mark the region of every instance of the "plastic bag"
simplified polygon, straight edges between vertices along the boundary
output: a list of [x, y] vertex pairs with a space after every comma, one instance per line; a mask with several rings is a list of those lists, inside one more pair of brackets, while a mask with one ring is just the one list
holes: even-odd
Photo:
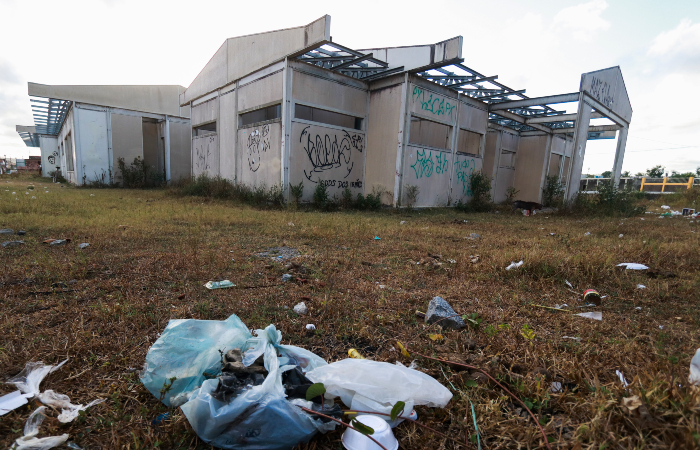
[[47, 450], [61, 445], [69, 439], [69, 434], [40, 438], [36, 437], [39, 431], [39, 428], [46, 416], [44, 413], [46, 406], [41, 406], [34, 411], [29, 417], [25, 424], [24, 431], [24, 435], [16, 440], [12, 450]]
[[39, 386], [41, 382], [49, 373], [53, 373], [64, 365], [69, 360], [67, 359], [55, 366], [42, 364], [44, 362], [29, 362], [25, 364], [25, 368], [17, 375], [9, 379], [6, 383], [13, 384], [24, 394], [26, 398], [30, 398], [39, 393]]
[[[425, 373], [399, 365], [362, 359], [347, 359], [317, 368], [306, 374], [307, 378], [315, 383], [323, 383], [326, 389], [326, 395], [339, 396], [344, 404], [353, 410], [369, 411], [390, 414], [393, 407], [398, 401], [405, 401], [404, 416], [408, 416], [415, 405], [425, 405], [431, 407], [444, 407], [452, 397], [451, 392], [436, 380]], [[389, 417], [381, 416], [394, 426], [400, 422], [392, 423]]]
[[81, 405], [75, 405], [70, 402], [70, 398], [64, 394], [57, 393], [52, 390], [47, 390], [42, 393], [38, 394], [37, 397], [42, 403], [56, 409], [61, 408], [63, 412], [56, 418], [62, 423], [68, 423], [74, 420], [79, 414], [79, 412], [105, 401], [104, 399], [97, 399], [85, 406]]
[[[288, 449], [308, 440], [319, 431], [325, 432], [335, 429], [335, 422], [324, 423], [301, 410], [297, 405], [311, 408], [312, 403], [301, 399], [287, 400], [282, 382], [282, 373], [298, 366], [307, 371], [326, 365], [323, 359], [304, 349], [280, 344], [282, 335], [273, 325], [255, 332], [257, 337], [253, 337], [237, 316], [233, 315], [224, 321], [179, 320], [170, 322], [162, 335], [149, 351], [146, 358], [146, 366], [141, 376], [142, 382], [159, 399], [163, 384], [176, 377], [163, 399], [163, 403], [170, 404], [176, 400], [186, 400], [181, 409], [199, 437], [206, 442], [220, 448], [237, 449]], [[268, 374], [262, 384], [245, 390], [228, 403], [218, 400], [211, 395], [218, 385], [218, 379], [204, 379], [203, 371], [214, 377], [222, 371], [220, 349], [222, 353], [237, 347], [244, 351], [243, 364], [249, 367], [261, 354]]]

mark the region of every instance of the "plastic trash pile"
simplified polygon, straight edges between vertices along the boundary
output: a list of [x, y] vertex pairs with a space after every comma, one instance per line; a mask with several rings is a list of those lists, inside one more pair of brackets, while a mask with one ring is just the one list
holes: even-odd
[[[334, 430], [336, 423], [320, 416], [302, 411], [301, 406], [339, 419], [344, 414], [333, 400], [338, 396], [347, 407], [387, 414], [398, 401], [404, 401], [408, 412], [416, 405], [444, 407], [453, 396], [447, 389], [427, 374], [406, 367], [363, 359], [349, 359], [329, 364], [316, 355], [302, 348], [281, 344], [282, 334], [273, 325], [255, 331], [254, 336], [237, 316], [233, 315], [224, 321], [187, 320], [171, 320], [159, 338], [148, 351], [144, 368], [140, 375], [143, 385], [167, 406], [179, 406], [198, 436], [207, 443], [222, 448], [286, 449], [310, 440], [316, 433]], [[326, 394], [306, 401], [307, 390], [315, 383], [324, 383]], [[386, 420], [392, 427], [401, 422], [392, 423], [387, 416]]]

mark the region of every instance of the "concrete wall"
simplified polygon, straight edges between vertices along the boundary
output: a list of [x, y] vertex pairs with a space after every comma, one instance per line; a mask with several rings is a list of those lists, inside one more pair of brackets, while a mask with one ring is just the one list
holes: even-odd
[[343, 82], [324, 78], [295, 70], [293, 80], [292, 92], [295, 102], [299, 102], [313, 106], [364, 118], [367, 113], [367, 87], [365, 83], [355, 81], [348, 77], [338, 76], [334, 78], [343, 78]]
[[239, 84], [238, 101], [238, 111], [242, 113], [248, 110], [257, 108], [261, 106], [268, 105], [281, 102], [283, 94], [282, 90], [283, 80], [283, 71], [279, 71], [275, 73], [246, 84]]
[[188, 122], [179, 122], [171, 121], [170, 126], [170, 144], [171, 154], [170, 159], [171, 181], [176, 181], [183, 178], [190, 178], [192, 169], [191, 164], [192, 149], [191, 126]]
[[[107, 128], [108, 112], [104, 111], [97, 111], [79, 108], [74, 108], [76, 116], [76, 144], [75, 148], [76, 164], [75, 170], [76, 184], [82, 185], [84, 180], [88, 182], [102, 179], [103, 175], [108, 177], [110, 166], [109, 148]], [[110, 181], [107, 177], [104, 181]]]
[[159, 129], [160, 127], [156, 121], [146, 120], [142, 119], [143, 141], [143, 157], [145, 164], [149, 167], [152, 172], [164, 176], [164, 152], [162, 147], [161, 134]]
[[142, 118], [138, 116], [133, 116], [113, 113], [111, 114], [112, 134], [113, 173], [115, 182], [120, 182], [121, 173], [118, 168], [118, 158], [124, 158], [125, 165], [129, 166], [137, 156], [143, 158]]
[[219, 97], [215, 97], [209, 100], [192, 106], [191, 111], [191, 123], [193, 127], [199, 126], [199, 125], [212, 122], [217, 120], [219, 115]]
[[474, 156], [455, 152], [452, 176], [451, 193], [451, 203], [455, 204], [459, 202], [465, 203], [469, 201], [472, 196], [471, 185], [471, 176], [476, 172], [482, 171], [483, 163], [482, 159]]
[[57, 138], [57, 145], [59, 155], [57, 165], [59, 165], [62, 174], [69, 182], [74, 183], [76, 182], [75, 170], [69, 171], [67, 170], [68, 166], [66, 158], [66, 141], [69, 137], [70, 139], [73, 150], [73, 168], [78, 167], [75, 158], [75, 152], [76, 142], [74, 129], [75, 123], [75, 110], [72, 106], [68, 112]]
[[240, 178], [236, 171], [237, 169], [236, 161], [237, 155], [236, 136], [238, 124], [238, 116], [236, 106], [236, 100], [237, 92], [234, 90], [227, 92], [219, 97], [219, 118], [217, 127], [218, 131], [220, 152], [219, 167], [219, 172], [222, 177], [232, 181]]
[[56, 170], [56, 166], [60, 166], [60, 160], [58, 148], [58, 141], [57, 137], [42, 135], [39, 137], [40, 141], [42, 172], [42, 177], [50, 177], [49, 173]]
[[515, 200], [520, 200], [538, 202], [541, 200], [541, 190], [540, 181], [543, 176], [543, 168], [546, 168], [545, 164], [545, 158], [547, 154], [547, 146], [548, 138], [545, 134], [541, 136], [521, 136], [519, 140], [517, 159], [517, 169], [515, 174], [514, 183], [515, 189], [520, 190]]
[[254, 126], [243, 127], [238, 130], [238, 142], [236, 154], [236, 164], [240, 169], [239, 181], [250, 186], [260, 186], [271, 187], [280, 184], [281, 176], [281, 136], [282, 132], [281, 121], [277, 121]]
[[394, 197], [395, 176], [396, 172], [397, 144], [401, 142], [402, 137], [399, 133], [400, 121], [402, 117], [401, 110], [404, 82], [401, 76], [402, 83], [370, 92], [369, 116], [367, 126], [367, 135], [366, 164], [364, 186], [365, 192], [370, 193], [374, 191], [383, 191], [387, 192], [383, 199], [387, 203], [391, 204]]
[[195, 137], [192, 140], [192, 175], [196, 177], [203, 174], [214, 177], [219, 175], [219, 154], [218, 137], [215, 133], [207, 136]]
[[443, 151], [411, 145], [406, 145], [404, 153], [402, 205], [407, 203], [406, 187], [410, 185], [418, 186], [419, 194], [415, 206], [445, 206], [449, 205], [452, 167], [453, 160], [451, 151]]

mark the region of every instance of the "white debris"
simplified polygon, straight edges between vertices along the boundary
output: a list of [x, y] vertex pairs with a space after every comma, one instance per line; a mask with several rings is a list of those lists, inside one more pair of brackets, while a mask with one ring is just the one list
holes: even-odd
[[27, 399], [33, 397], [39, 393], [39, 385], [44, 378], [50, 373], [54, 372], [64, 365], [69, 360], [67, 359], [55, 366], [49, 365], [44, 365], [42, 361], [36, 362], [29, 362], [25, 364], [25, 368], [17, 375], [9, 379], [6, 383], [8, 384], [12, 384], [24, 394]]
[[562, 391], [562, 386], [561, 382], [552, 382], [550, 390], [550, 392], [554, 393], [558, 393]]
[[662, 205], [661, 208], [662, 209], [666, 210], [670, 209], [670, 206], [666, 205]]
[[293, 311], [298, 314], [300, 315], [304, 315], [308, 313], [308, 309], [304, 302], [300, 302], [300, 303], [294, 306]]
[[307, 329], [305, 330], [316, 330], [316, 328], [314, 324], [307, 324], [305, 328]]
[[85, 406], [81, 405], [75, 405], [70, 402], [70, 398], [66, 395], [57, 393], [52, 390], [46, 390], [45, 392], [38, 394], [37, 398], [44, 404], [56, 409], [61, 408], [62, 410], [61, 414], [57, 417], [60, 422], [64, 423], [68, 423], [74, 420], [79, 414], [79, 412], [105, 401], [104, 399], [97, 399]]
[[506, 267], [506, 270], [509, 270], [521, 267], [523, 265], [524, 261], [522, 260], [517, 263], [512, 261], [510, 265]]
[[621, 234], [620, 233], [618, 237], [621, 238], [624, 236], [622, 233]]
[[635, 310], [637, 310], [641, 311], [642, 309], [642, 307], [636, 307]]
[[646, 286], [642, 284], [638, 284], [637, 287], [637, 289], [646, 289]]
[[648, 269], [648, 267], [642, 264], [634, 263], [621, 263], [616, 266], [618, 267], [626, 267], [626, 270], [644, 270]]
[[12, 450], [47, 450], [64, 444], [69, 438], [69, 434], [39, 438], [35, 437], [39, 434], [39, 428], [46, 416], [44, 413], [46, 406], [41, 406], [32, 413], [25, 424], [24, 431], [24, 435], [16, 440]]
[[406, 221], [400, 221], [400, 223], [401, 225], [406, 224]]
[[566, 285], [573, 289], [573, 287], [571, 283], [567, 280], [565, 280]]
[[616, 370], [616, 374], [619, 378], [624, 387], [628, 387], [629, 385], [630, 384], [626, 381], [624, 376], [623, 373], [618, 370]]
[[84, 249], [90, 246], [90, 244], [88, 243], [82, 243], [78, 245], [79, 249]]
[[570, 339], [578, 341], [582, 340], [581, 339], [580, 337], [574, 337], [566, 336], [561, 337], [564, 339]]
[[17, 408], [23, 405], [28, 403], [26, 398], [23, 394], [18, 390], [0, 397], [0, 416], [4, 415]]
[[587, 312], [585, 313], [576, 314], [574, 315], [579, 316], [585, 318], [602, 321], [602, 312]]
[[583, 236], [588, 236], [592, 233], [589, 232], [587, 232], [583, 234], [585, 235]]
[[700, 349], [697, 349], [695, 354], [691, 361], [690, 365], [690, 369], [689, 382], [694, 385], [700, 384]]
[[289, 223], [286, 225], [293, 227], [296, 225], [292, 222], [287, 222]]

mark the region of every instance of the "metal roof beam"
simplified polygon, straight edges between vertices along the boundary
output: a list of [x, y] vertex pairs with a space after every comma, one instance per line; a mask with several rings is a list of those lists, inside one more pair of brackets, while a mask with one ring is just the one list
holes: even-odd
[[512, 113], [508, 111], [498, 111], [494, 113], [505, 118], [519, 123], [548, 133], [552, 133], [552, 130], [548, 127], [537, 124], [526, 124], [525, 120], [526, 119], [516, 114]]
[[361, 77], [360, 80], [367, 81], [369, 81], [387, 76], [396, 73], [403, 72], [404, 70], [404, 65], [399, 67], [385, 70], [365, 77]]
[[533, 106], [547, 106], [548, 104], [552, 104], [574, 102], [579, 100], [579, 92], [574, 93], [532, 98], [528, 98], [521, 100], [502, 102], [489, 105], [489, 111], [497, 111], [509, 109]]
[[369, 53], [369, 54], [364, 55], [343, 63], [337, 65], [330, 68], [332, 70], [338, 70], [346, 68], [364, 61], [368, 60], [373, 59], [373, 53]]
[[480, 100], [487, 99], [488, 99], [510, 95], [515, 95], [523, 93], [527, 90], [524, 89], [523, 90], [508, 92], [502, 93], [483, 96], [479, 97], [474, 97]]

